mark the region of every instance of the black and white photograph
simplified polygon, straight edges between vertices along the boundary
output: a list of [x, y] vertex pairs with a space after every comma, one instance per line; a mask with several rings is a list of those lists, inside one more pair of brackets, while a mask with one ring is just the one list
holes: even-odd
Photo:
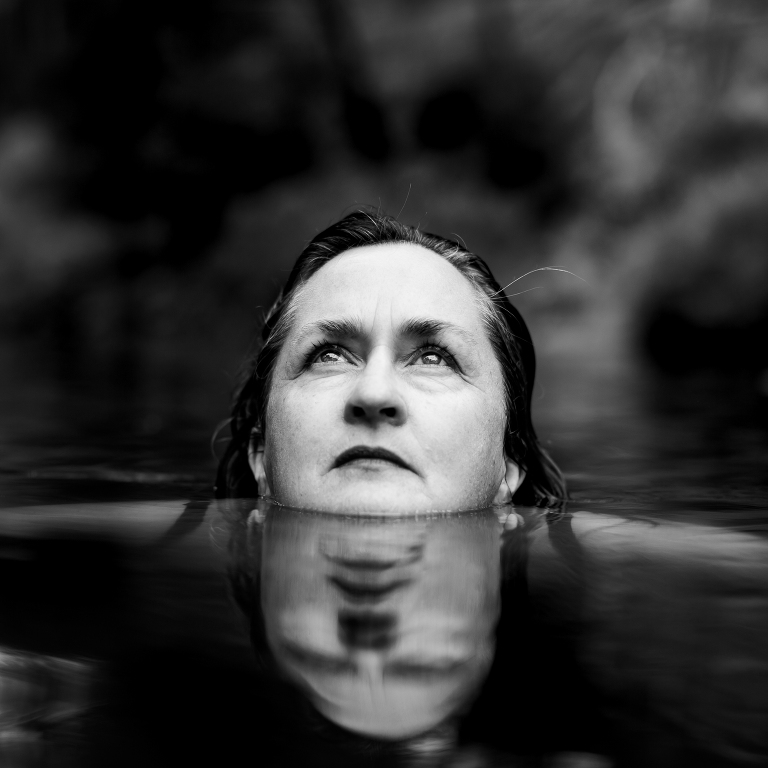
[[751, 0], [0, 0], [0, 768], [760, 768], [768, 765], [768, 3]]

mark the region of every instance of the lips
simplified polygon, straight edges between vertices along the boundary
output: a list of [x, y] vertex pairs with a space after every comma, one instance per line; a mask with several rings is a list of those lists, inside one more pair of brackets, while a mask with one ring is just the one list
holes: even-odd
[[378, 447], [360, 446], [355, 446], [343, 452], [336, 458], [333, 467], [338, 468], [357, 461], [372, 460], [383, 460], [410, 471], [416, 471], [396, 454], [386, 449]]

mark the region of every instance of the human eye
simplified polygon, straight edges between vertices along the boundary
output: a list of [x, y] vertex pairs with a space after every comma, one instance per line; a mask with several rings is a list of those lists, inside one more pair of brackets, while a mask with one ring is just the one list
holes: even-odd
[[456, 370], [458, 366], [453, 356], [443, 347], [437, 344], [430, 343], [423, 346], [415, 351], [410, 360], [410, 364], [418, 366], [448, 368]]
[[342, 348], [338, 345], [325, 342], [319, 342], [313, 346], [308, 355], [306, 361], [307, 367], [319, 365], [323, 366], [328, 365], [338, 365], [346, 362], [350, 362], [349, 354]]

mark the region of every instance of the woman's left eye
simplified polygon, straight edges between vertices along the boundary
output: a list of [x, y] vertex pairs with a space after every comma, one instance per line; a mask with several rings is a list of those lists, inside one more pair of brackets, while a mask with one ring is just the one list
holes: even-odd
[[439, 349], [430, 348], [419, 350], [415, 355], [412, 362], [417, 365], [440, 367], [456, 367], [453, 359], [448, 353]]

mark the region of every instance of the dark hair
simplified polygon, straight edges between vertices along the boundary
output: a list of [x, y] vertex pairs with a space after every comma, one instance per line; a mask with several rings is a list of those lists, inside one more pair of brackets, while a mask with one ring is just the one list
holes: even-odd
[[216, 486], [216, 497], [256, 497], [259, 491], [248, 462], [248, 449], [253, 433], [265, 431], [267, 404], [275, 362], [291, 326], [296, 297], [310, 277], [331, 259], [352, 248], [387, 243], [409, 243], [421, 246], [439, 255], [459, 270], [475, 287], [480, 298], [486, 329], [503, 374], [506, 399], [505, 451], [526, 473], [525, 479], [513, 497], [513, 503], [529, 506], [550, 506], [566, 499], [566, 489], [562, 474], [538, 441], [531, 421], [531, 402], [535, 370], [535, 356], [532, 341], [524, 320], [508, 299], [484, 261], [457, 242], [417, 230], [381, 213], [359, 211], [349, 215], [316, 236], [301, 253], [277, 299], [267, 314], [259, 341], [245, 368], [243, 382], [236, 395], [230, 422], [231, 439], [219, 465]]

